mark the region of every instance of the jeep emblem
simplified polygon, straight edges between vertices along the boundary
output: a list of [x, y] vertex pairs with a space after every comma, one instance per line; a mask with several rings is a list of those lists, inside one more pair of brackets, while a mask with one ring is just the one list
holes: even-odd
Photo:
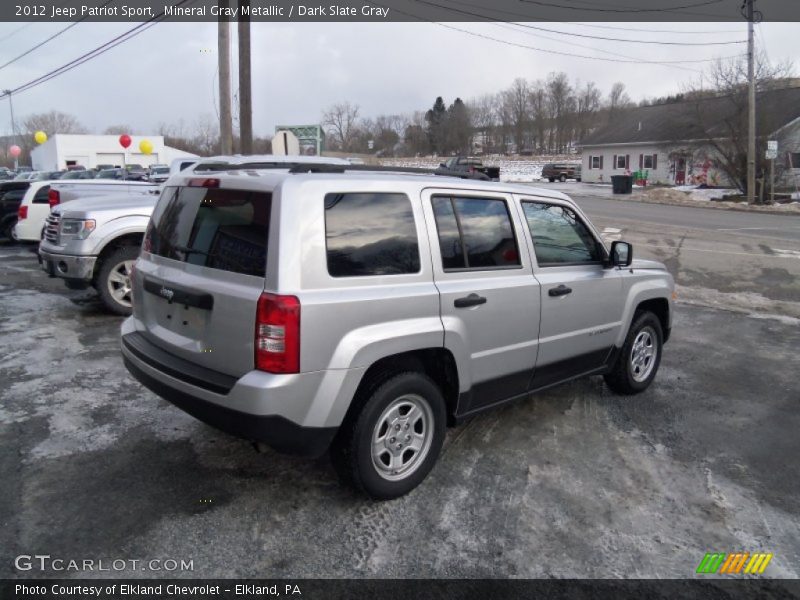
[[160, 290], [159, 289], [159, 294], [164, 297], [171, 301], [174, 295], [174, 291], [170, 289], [166, 288], [162, 286]]

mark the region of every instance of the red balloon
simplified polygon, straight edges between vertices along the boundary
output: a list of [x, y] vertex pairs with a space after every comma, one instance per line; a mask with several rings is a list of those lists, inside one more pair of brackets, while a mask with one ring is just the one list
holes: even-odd
[[119, 142], [122, 147], [126, 149], [130, 146], [132, 141], [130, 136], [126, 134], [122, 134], [119, 138]]

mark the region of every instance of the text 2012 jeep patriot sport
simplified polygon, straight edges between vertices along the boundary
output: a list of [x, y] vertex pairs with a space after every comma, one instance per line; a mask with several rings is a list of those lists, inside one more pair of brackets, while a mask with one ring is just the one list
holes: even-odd
[[198, 418], [222, 430], [295, 454], [318, 457], [328, 449], [340, 475], [374, 498], [394, 498], [416, 487], [433, 467], [443, 443], [445, 428], [485, 409], [580, 376], [603, 374], [610, 388], [625, 395], [643, 391], [653, 381], [671, 328], [674, 282], [661, 263], [632, 259], [631, 245], [616, 241], [609, 250], [579, 208], [563, 194], [534, 188], [441, 176], [369, 171], [370, 167], [308, 166], [260, 168], [236, 156], [228, 164], [198, 165], [193, 173], [171, 178], [154, 211], [132, 276], [134, 313], [122, 325], [121, 345], [126, 367], [145, 386]]

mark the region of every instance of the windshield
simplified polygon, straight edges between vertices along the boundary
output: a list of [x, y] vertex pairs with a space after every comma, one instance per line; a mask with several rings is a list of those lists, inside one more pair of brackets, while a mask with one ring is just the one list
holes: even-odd
[[165, 174], [169, 173], [169, 167], [158, 167], [154, 168], [151, 168], [151, 174]]
[[95, 178], [102, 179], [117, 179], [121, 178], [120, 174], [115, 170], [105, 170], [99, 172]]

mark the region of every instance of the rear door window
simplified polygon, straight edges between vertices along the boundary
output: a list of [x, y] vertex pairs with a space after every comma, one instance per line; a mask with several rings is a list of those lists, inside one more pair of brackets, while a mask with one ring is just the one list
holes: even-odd
[[416, 226], [410, 200], [404, 193], [332, 193], [325, 196], [325, 217], [328, 274], [334, 277], [372, 276], [416, 273], [420, 271], [420, 258]]
[[472, 269], [483, 270], [495, 268], [516, 268], [521, 266], [518, 248], [506, 202], [502, 199], [463, 197], [436, 196], [431, 199], [436, 222], [444, 270]]
[[248, 275], [264, 277], [266, 270], [267, 245], [271, 206], [271, 193], [217, 188], [187, 187], [171, 187], [165, 189], [153, 214], [144, 243], [144, 250], [177, 261]]

